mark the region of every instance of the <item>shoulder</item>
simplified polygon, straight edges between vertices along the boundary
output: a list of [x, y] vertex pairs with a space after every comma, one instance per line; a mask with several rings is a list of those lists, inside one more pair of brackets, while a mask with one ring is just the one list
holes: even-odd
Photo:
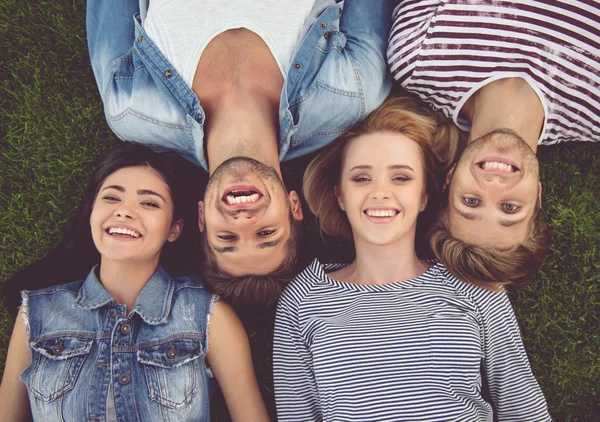
[[50, 296], [56, 297], [57, 296], [72, 296], [74, 301], [76, 297], [85, 280], [80, 280], [71, 282], [54, 286], [29, 291], [24, 289], [21, 293], [23, 299], [28, 298], [42, 298]]
[[205, 288], [204, 284], [200, 278], [192, 276], [182, 276], [180, 277], [172, 278], [174, 293], [173, 291], [174, 299], [176, 300], [183, 297], [189, 297], [196, 301], [212, 302], [217, 296], [210, 292]]
[[284, 304], [290, 306], [299, 307], [301, 303], [305, 303], [307, 298], [311, 296], [317, 286], [324, 283], [323, 282], [325, 275], [326, 267], [321, 264], [316, 258], [314, 261], [296, 276], [293, 280], [284, 290], [279, 301], [280, 305]]
[[469, 297], [482, 314], [493, 312], [499, 308], [505, 309], [508, 307], [512, 309], [507, 294], [505, 290], [493, 290], [478, 286], [461, 280], [452, 275], [442, 263], [438, 261], [437, 266], [444, 281], [449, 287], [453, 289], [456, 294]]

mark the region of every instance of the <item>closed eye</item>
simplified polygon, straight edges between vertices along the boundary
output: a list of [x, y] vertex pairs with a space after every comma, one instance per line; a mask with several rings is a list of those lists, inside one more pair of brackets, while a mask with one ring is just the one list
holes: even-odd
[[110, 195], [106, 195], [102, 197], [102, 199], [109, 202], [113, 202], [120, 201], [120, 199], [118, 197]]
[[362, 183], [370, 181], [370, 179], [368, 177], [364, 176], [358, 176], [354, 178], [353, 177], [353, 181], [358, 183]]
[[403, 175], [398, 175], [400, 176], [396, 176], [391, 180], [395, 181], [400, 182], [405, 182], [410, 180], [412, 179], [408, 177]]
[[142, 205], [154, 208], [160, 208], [158, 204], [154, 202], [150, 201], [146, 201], [142, 202]]

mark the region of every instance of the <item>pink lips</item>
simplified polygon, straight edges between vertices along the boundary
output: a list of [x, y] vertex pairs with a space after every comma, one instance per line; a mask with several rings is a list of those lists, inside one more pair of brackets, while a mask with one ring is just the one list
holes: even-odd
[[[259, 189], [252, 185], [233, 185], [228, 188], [224, 193], [221, 200], [226, 208], [235, 211], [242, 210], [246, 210], [256, 208], [260, 204], [264, 197], [262, 193]], [[258, 194], [259, 198], [253, 202], [249, 202], [236, 204], [229, 204], [226, 199], [226, 198], [231, 192], [241, 191], [254, 192]]]
[[489, 156], [484, 158], [477, 163], [476, 162], [477, 166], [481, 168], [482, 165], [487, 162], [497, 162], [499, 163], [511, 165], [515, 170], [516, 168], [516, 172], [519, 172], [520, 170], [519, 166], [512, 160], [503, 157], [493, 156]]

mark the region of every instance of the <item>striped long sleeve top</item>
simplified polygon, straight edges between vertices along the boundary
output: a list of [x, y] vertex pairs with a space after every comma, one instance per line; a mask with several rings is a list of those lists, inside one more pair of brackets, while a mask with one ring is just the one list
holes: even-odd
[[600, 2], [596, 0], [530, 0], [510, 1], [488, 0], [402, 0], [394, 11], [387, 55], [390, 69], [395, 79], [408, 91], [416, 95], [435, 109], [442, 112], [464, 130], [470, 130], [469, 122], [459, 116], [460, 110], [473, 93], [486, 84], [502, 78], [520, 77], [526, 80], [539, 97], [545, 112], [545, 121], [538, 144], [549, 144], [571, 140], [600, 141], [600, 32]]
[[415, 279], [382, 285], [359, 285], [329, 279], [326, 272], [341, 266], [323, 266], [316, 260], [285, 289], [278, 305], [275, 328], [273, 365], [278, 421], [491, 421], [520, 421], [551, 421], [544, 397], [531, 371], [514, 314], [506, 294], [493, 292], [462, 282], [451, 275], [440, 262]]

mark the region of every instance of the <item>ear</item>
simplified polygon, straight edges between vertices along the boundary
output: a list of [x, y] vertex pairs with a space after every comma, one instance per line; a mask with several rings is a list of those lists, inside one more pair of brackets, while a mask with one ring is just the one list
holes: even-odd
[[298, 195], [295, 190], [294, 192], [293, 190], [289, 192], [289, 197], [291, 208], [292, 215], [295, 220], [299, 221], [303, 220], [303, 213], [301, 203]]
[[540, 181], [539, 183], [538, 196], [538, 200], [539, 208], [543, 207], [542, 206], [542, 186]]
[[424, 193], [422, 196], [421, 201], [420, 212], [424, 211], [427, 205], [429, 197], [429, 195]]
[[336, 185], [334, 188], [334, 193], [335, 195], [339, 206], [342, 211], [345, 211], [344, 202], [344, 198], [340, 188], [339, 189], [339, 185]]
[[178, 219], [173, 222], [173, 223], [168, 236], [167, 239], [169, 242], [173, 242], [178, 239], [182, 231], [184, 226], [184, 222], [183, 219]]
[[448, 171], [442, 191], [444, 191], [449, 188], [449, 186], [451, 182], [453, 174], [456, 168], [456, 164], [455, 163], [449, 171]]
[[199, 201], [198, 204], [198, 224], [199, 230], [202, 234], [204, 232], [205, 228], [204, 206], [204, 205], [203, 201]]

